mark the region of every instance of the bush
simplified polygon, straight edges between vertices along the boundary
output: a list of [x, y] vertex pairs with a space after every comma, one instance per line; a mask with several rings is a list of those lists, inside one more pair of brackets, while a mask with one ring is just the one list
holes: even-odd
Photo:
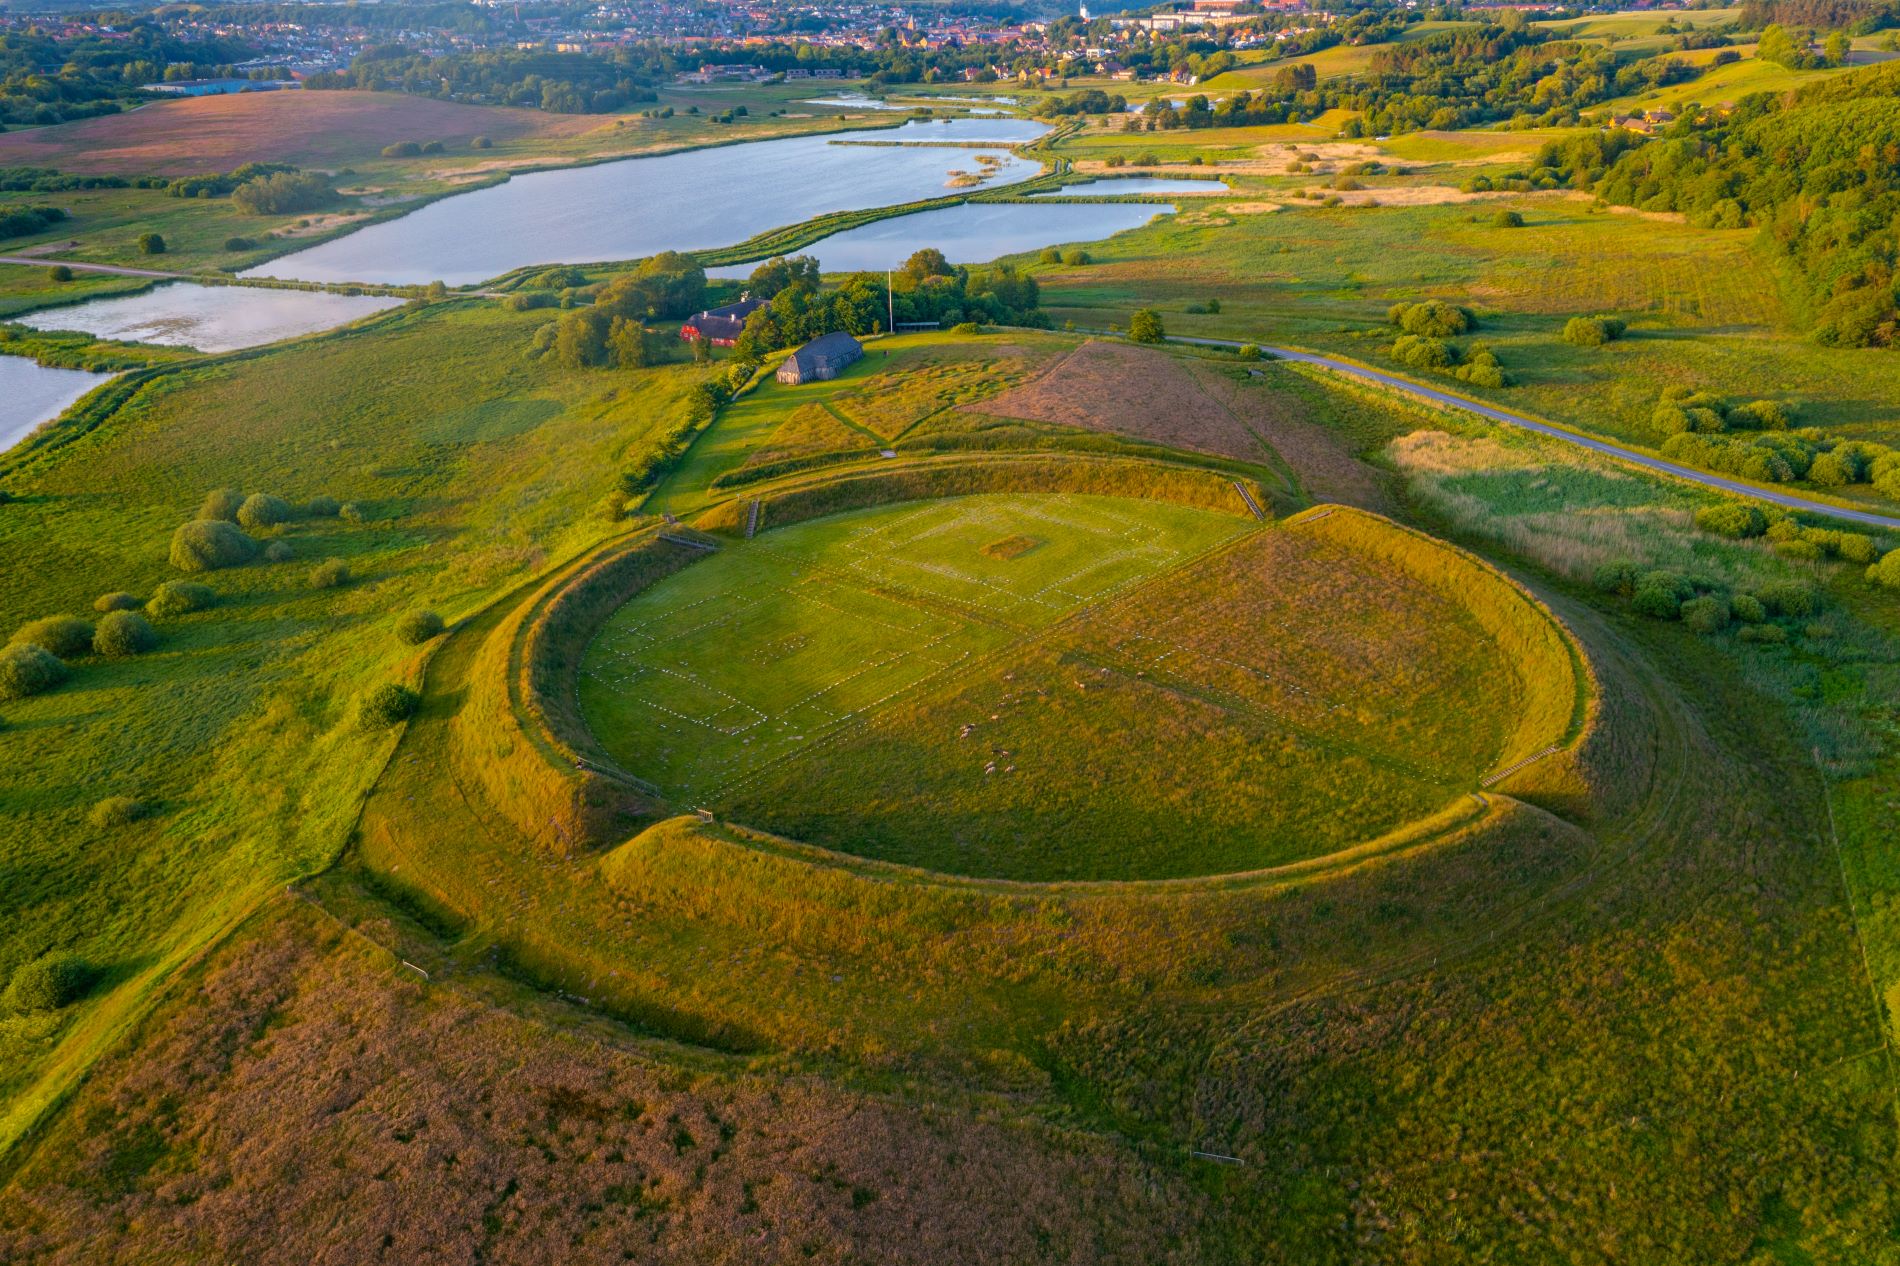
[[136, 610], [143, 605], [134, 595], [120, 590], [99, 596], [93, 604], [93, 610], [100, 612], [106, 612], [130, 610]]
[[402, 722], [412, 717], [419, 708], [421, 697], [414, 689], [398, 684], [390, 683], [378, 687], [363, 699], [359, 712], [362, 725], [366, 728], [382, 728]]
[[1492, 221], [1493, 227], [1511, 229], [1523, 227], [1525, 222], [1521, 213], [1515, 210], [1505, 209], [1495, 213]]
[[421, 156], [422, 151], [421, 146], [413, 140], [389, 144], [380, 151], [382, 156], [388, 158], [400, 158]]
[[164, 254], [168, 248], [164, 238], [156, 232], [141, 233], [137, 239], [137, 246], [142, 254], [151, 255]]
[[976, 322], [964, 321], [953, 325], [949, 332], [954, 334], [965, 335], [976, 335], [982, 332], [982, 326]]
[[488, 136], [483, 135], [474, 137], [471, 142], [471, 148], [477, 150], [486, 150], [492, 148], [493, 142]]
[[313, 568], [309, 576], [309, 586], [314, 589], [326, 589], [342, 587], [350, 582], [351, 574], [347, 565], [340, 560], [329, 559]]
[[1258, 345], [1251, 343], [1247, 343], [1238, 348], [1236, 354], [1237, 358], [1243, 361], [1259, 361], [1263, 359], [1264, 353]]
[[289, 521], [295, 516], [290, 504], [283, 499], [266, 493], [255, 493], [245, 499], [237, 512], [237, 522], [245, 529], [251, 531], [266, 530]]
[[338, 511], [338, 516], [342, 521], [354, 524], [360, 524], [365, 521], [365, 514], [356, 503], [348, 502], [341, 505]]
[[1619, 319], [1600, 317], [1573, 317], [1565, 324], [1561, 337], [1568, 343], [1579, 346], [1598, 346], [1620, 338], [1626, 329], [1625, 323]]
[[1635, 564], [1626, 560], [1602, 563], [1596, 568], [1593, 579], [1595, 586], [1600, 592], [1628, 597], [1633, 594], [1638, 576], [1638, 570]]
[[1148, 344], [1157, 344], [1165, 341], [1165, 331], [1160, 315], [1153, 309], [1143, 308], [1134, 312], [1129, 320], [1128, 336], [1132, 342]]
[[93, 636], [93, 625], [84, 619], [68, 615], [56, 615], [33, 621], [21, 627], [9, 640], [9, 645], [35, 645], [62, 659], [70, 659], [90, 652]]
[[92, 648], [99, 655], [115, 658], [130, 657], [152, 649], [157, 643], [157, 634], [145, 617], [133, 611], [115, 610], [102, 617], [93, 633]]
[[304, 506], [304, 512], [308, 517], [333, 518], [339, 514], [340, 504], [335, 498], [325, 495], [318, 495], [310, 499]]
[[239, 510], [245, 502], [244, 494], [237, 488], [224, 488], [208, 493], [195, 518], [203, 520], [216, 519], [237, 522]]
[[225, 250], [235, 252], [247, 251], [253, 248], [255, 244], [252, 239], [242, 236], [234, 236], [226, 239], [223, 245]]
[[1681, 618], [1686, 627], [1699, 634], [1714, 634], [1726, 628], [1731, 618], [1730, 602], [1720, 596], [1708, 595], [1685, 602], [1680, 607]]
[[1768, 530], [1767, 517], [1757, 507], [1736, 502], [1725, 502], [1720, 504], [1698, 508], [1694, 516], [1695, 525], [1701, 530], [1734, 539], [1742, 539], [1760, 536]]
[[1788, 638], [1787, 631], [1779, 625], [1769, 624], [1753, 624], [1743, 627], [1737, 635], [1743, 642], [1778, 644], [1787, 642]]
[[1762, 603], [1752, 595], [1744, 593], [1733, 595], [1730, 604], [1733, 618], [1745, 624], [1758, 624], [1767, 619], [1767, 613]]
[[1822, 546], [1815, 542], [1803, 539], [1780, 540], [1774, 544], [1775, 552], [1781, 556], [1802, 561], [1820, 561], [1826, 556]]
[[1632, 608], [1640, 614], [1658, 619], [1671, 620], [1679, 618], [1682, 611], [1682, 602], [1673, 590], [1655, 585], [1639, 583], [1632, 597]]
[[1869, 583], [1892, 590], [1900, 590], [1900, 549], [1889, 551], [1874, 564], [1867, 568], [1866, 577]]
[[67, 265], [53, 265], [48, 271], [49, 280], [55, 283], [62, 283], [69, 282], [74, 278], [73, 270]]
[[94, 827], [105, 828], [125, 826], [146, 816], [150, 808], [143, 802], [131, 797], [121, 795], [108, 797], [97, 802], [88, 813], [88, 820]]
[[1477, 327], [1475, 316], [1467, 309], [1438, 300], [1428, 300], [1423, 302], [1394, 304], [1388, 311], [1388, 321], [1407, 334], [1440, 339], [1469, 332]]
[[203, 572], [235, 566], [251, 561], [258, 552], [258, 543], [232, 523], [221, 520], [193, 520], [181, 525], [174, 533], [170, 549], [170, 563], [177, 569], [188, 572]]
[[1808, 618], [1820, 610], [1819, 596], [1811, 586], [1796, 580], [1783, 580], [1768, 583], [1757, 588], [1753, 593], [1765, 609], [1772, 614], [1792, 618]]
[[44, 648], [34, 644], [18, 644], [0, 649], [0, 700], [14, 700], [26, 698], [52, 689], [65, 680], [68, 670], [60, 659]]
[[1456, 367], [1459, 357], [1453, 346], [1440, 338], [1405, 334], [1395, 340], [1390, 353], [1393, 359], [1408, 367], [1432, 370], [1446, 370]]
[[1062, 259], [1064, 264], [1070, 266], [1083, 266], [1092, 263], [1092, 256], [1085, 250], [1074, 248], [1064, 253]]
[[396, 631], [399, 639], [407, 645], [420, 645], [438, 636], [446, 629], [442, 617], [434, 611], [422, 610], [407, 614], [398, 623]]
[[190, 581], [173, 580], [160, 584], [145, 605], [146, 613], [156, 618], [166, 619], [207, 609], [216, 603], [216, 593], [207, 585]]
[[1059, 249], [1053, 246], [1043, 249], [1039, 256], [1039, 262], [1046, 264], [1058, 264], [1062, 262], [1062, 255]]
[[81, 999], [94, 983], [95, 973], [88, 963], [74, 954], [62, 953], [49, 954], [24, 965], [15, 972], [5, 992], [5, 1001], [9, 1009], [17, 1011], [49, 1011], [61, 1009]]
[[274, 540], [265, 548], [263, 556], [269, 562], [283, 562], [291, 560], [295, 555], [294, 549], [287, 541]]

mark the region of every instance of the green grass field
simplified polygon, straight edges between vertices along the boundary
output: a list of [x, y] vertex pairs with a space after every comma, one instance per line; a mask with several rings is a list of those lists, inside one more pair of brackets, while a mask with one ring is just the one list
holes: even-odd
[[591, 645], [580, 684], [581, 705], [596, 735], [625, 768], [658, 783], [680, 806], [708, 806], [739, 821], [850, 852], [962, 874], [1038, 880], [1160, 878], [1258, 868], [1325, 854], [1443, 808], [1494, 768], [1520, 706], [1510, 658], [1451, 597], [1296, 529], [1235, 538], [1245, 521], [1164, 504], [1083, 496], [979, 496], [850, 514], [761, 535], [653, 587], [622, 608]]

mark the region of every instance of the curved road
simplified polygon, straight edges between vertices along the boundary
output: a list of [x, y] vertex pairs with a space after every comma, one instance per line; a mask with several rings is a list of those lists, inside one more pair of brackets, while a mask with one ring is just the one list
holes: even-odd
[[[1537, 433], [1582, 448], [1591, 450], [1647, 470], [1718, 490], [1756, 499], [1787, 508], [1886, 529], [1900, 530], [1900, 518], [1849, 508], [1792, 494], [1774, 491], [1629, 449], [1353, 363], [1318, 354], [1260, 344], [1262, 351], [1279, 359], [1309, 364], [1388, 388], [1437, 404]], [[1241, 347], [1240, 341], [1179, 336], [1169, 341], [1210, 346]]]

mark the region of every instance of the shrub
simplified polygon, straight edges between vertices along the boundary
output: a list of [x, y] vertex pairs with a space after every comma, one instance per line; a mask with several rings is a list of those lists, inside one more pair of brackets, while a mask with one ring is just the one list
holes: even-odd
[[389, 144], [380, 151], [382, 156], [388, 158], [400, 158], [421, 156], [422, 148], [418, 143], [411, 141], [406, 141]]
[[329, 559], [313, 568], [309, 576], [309, 586], [314, 589], [327, 589], [341, 587], [349, 583], [352, 576], [347, 565], [340, 560]]
[[471, 148], [478, 150], [486, 150], [492, 148], [493, 142], [488, 136], [483, 135], [474, 137], [471, 142]]
[[177, 569], [188, 572], [202, 572], [240, 565], [250, 561], [258, 553], [258, 543], [232, 523], [221, 520], [193, 520], [181, 525], [174, 533], [170, 549], [170, 562]]
[[1165, 341], [1165, 332], [1160, 314], [1152, 309], [1144, 308], [1135, 311], [1130, 318], [1128, 336], [1134, 343], [1157, 344]]
[[88, 813], [88, 820], [94, 827], [105, 828], [125, 826], [146, 816], [150, 809], [145, 803], [132, 797], [120, 795], [108, 797], [97, 802]]
[[1866, 534], [1843, 531], [1834, 534], [1833, 553], [1845, 562], [1868, 565], [1876, 560], [1878, 549], [1874, 538]]
[[344, 503], [339, 507], [338, 516], [342, 521], [354, 524], [359, 524], [365, 521], [365, 514], [355, 502]]
[[1695, 525], [1701, 530], [1734, 539], [1742, 539], [1760, 536], [1768, 530], [1768, 520], [1759, 508], [1737, 502], [1725, 502], [1721, 504], [1701, 507], [1694, 514]]
[[1242, 344], [1236, 353], [1238, 359], [1245, 361], [1258, 361], [1264, 358], [1262, 350], [1258, 345], [1252, 343]]
[[1599, 346], [1621, 337], [1626, 328], [1625, 323], [1617, 318], [1593, 317], [1572, 317], [1564, 327], [1561, 335], [1565, 342], [1580, 346]]
[[265, 530], [289, 521], [295, 514], [288, 501], [267, 493], [255, 493], [245, 499], [237, 512], [237, 523], [249, 531]]
[[1593, 579], [1595, 587], [1601, 592], [1627, 597], [1633, 595], [1639, 572], [1635, 564], [1624, 559], [1601, 564], [1596, 568]]
[[1731, 605], [1726, 599], [1715, 595], [1706, 595], [1683, 603], [1680, 608], [1681, 618], [1686, 627], [1699, 634], [1714, 634], [1726, 628], [1731, 618]]
[[363, 699], [359, 711], [361, 723], [366, 728], [382, 728], [402, 722], [413, 716], [419, 707], [421, 698], [418, 692], [401, 684], [389, 683], [378, 687]]
[[1819, 596], [1812, 587], [1798, 580], [1782, 580], [1767, 583], [1755, 589], [1754, 595], [1771, 614], [1793, 618], [1806, 618], [1817, 613], [1820, 608]]
[[1753, 624], [1743, 627], [1738, 634], [1739, 639], [1746, 642], [1777, 644], [1785, 643], [1788, 639], [1787, 631], [1779, 625], [1769, 624]]
[[1798, 538], [1775, 542], [1774, 548], [1776, 553], [1784, 557], [1804, 561], [1819, 561], [1825, 557], [1825, 551], [1821, 545], [1813, 541]]
[[226, 239], [223, 245], [226, 251], [239, 252], [252, 249], [255, 244], [253, 240], [244, 236], [234, 236]]
[[91, 647], [93, 627], [89, 621], [69, 615], [55, 615], [33, 621], [21, 627], [9, 640], [10, 645], [36, 645], [62, 659], [69, 659], [88, 653]]
[[144, 605], [135, 596], [127, 592], [116, 591], [102, 595], [94, 601], [93, 610], [103, 612], [135, 610]]
[[1092, 263], [1092, 256], [1085, 250], [1074, 248], [1064, 253], [1062, 258], [1065, 265], [1072, 266], [1083, 266]]
[[1039, 257], [1039, 262], [1046, 264], [1058, 264], [1062, 262], [1062, 254], [1058, 248], [1051, 246], [1042, 250]]
[[93, 633], [92, 648], [99, 655], [116, 658], [130, 657], [152, 649], [157, 643], [157, 634], [145, 617], [135, 611], [115, 610], [102, 617]]
[[53, 265], [48, 271], [48, 278], [55, 283], [61, 283], [70, 282], [74, 277], [73, 271], [68, 265]]
[[1442, 338], [1404, 334], [1397, 339], [1391, 349], [1391, 357], [1400, 363], [1413, 368], [1438, 370], [1451, 369], [1457, 365], [1458, 357], [1454, 348]]
[[982, 332], [982, 326], [976, 322], [964, 321], [953, 325], [949, 332], [954, 334], [965, 335], [976, 335]]
[[1632, 595], [1632, 608], [1639, 613], [1652, 618], [1670, 620], [1680, 618], [1682, 607], [1681, 600], [1672, 589], [1644, 583], [1640, 583]]
[[308, 517], [333, 518], [339, 514], [340, 504], [335, 498], [325, 495], [317, 495], [305, 503], [304, 512]]
[[195, 582], [173, 580], [160, 584], [145, 605], [146, 612], [155, 618], [166, 619], [207, 609], [216, 603], [216, 593], [207, 585]]
[[1511, 229], [1523, 227], [1525, 222], [1521, 213], [1515, 210], [1505, 209], [1495, 213], [1492, 221], [1493, 227]]
[[23, 699], [52, 689], [65, 680], [68, 671], [61, 659], [37, 644], [16, 644], [0, 649], [0, 700]]
[[1427, 300], [1422, 302], [1394, 304], [1388, 311], [1389, 322], [1408, 334], [1440, 339], [1466, 333], [1476, 328], [1477, 322], [1473, 314], [1467, 309], [1438, 300]]
[[94, 983], [95, 973], [87, 962], [75, 955], [61, 952], [46, 955], [22, 966], [14, 974], [5, 992], [5, 1002], [10, 1009], [17, 1011], [49, 1011], [61, 1009], [81, 999]]
[[270, 562], [282, 562], [291, 560], [295, 555], [295, 551], [287, 541], [274, 540], [264, 549], [264, 558]]
[[417, 645], [424, 643], [440, 635], [445, 627], [442, 617], [434, 611], [422, 610], [407, 614], [398, 623], [396, 631], [399, 639], [406, 644]]
[[1732, 616], [1737, 620], [1745, 624], [1759, 624], [1767, 618], [1767, 613], [1762, 603], [1752, 595], [1744, 593], [1733, 595], [1730, 603]]
[[137, 239], [137, 246], [142, 254], [155, 255], [166, 253], [167, 245], [163, 236], [155, 232], [147, 232], [139, 235]]
[[239, 489], [227, 487], [208, 493], [196, 516], [200, 520], [224, 520], [236, 523], [239, 511], [245, 500], [244, 495]]
[[1867, 568], [1866, 577], [1869, 582], [1887, 589], [1900, 590], [1900, 549], [1889, 551], [1875, 563]]

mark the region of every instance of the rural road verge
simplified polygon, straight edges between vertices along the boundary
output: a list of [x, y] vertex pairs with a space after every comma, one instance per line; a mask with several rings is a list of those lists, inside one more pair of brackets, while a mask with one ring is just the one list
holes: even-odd
[[[1879, 514], [1763, 487], [1685, 465], [1463, 397], [1343, 359], [1281, 347], [1257, 344], [1268, 355], [1290, 362], [1308, 364], [1408, 395], [1429, 403], [1458, 410], [1587, 449], [1649, 471], [1721, 491], [1761, 500], [1788, 509], [1821, 515], [1900, 532], [1900, 517]], [[1185, 344], [1237, 348], [1246, 345], [1242, 341], [1179, 336], [1168, 341]]]
[[185, 273], [81, 262], [65, 259], [42, 256], [18, 255], [0, 256], [0, 264], [24, 265], [45, 268], [56, 266], [64, 266], [77, 272], [92, 272], [135, 277], [187, 279], [192, 275]]

